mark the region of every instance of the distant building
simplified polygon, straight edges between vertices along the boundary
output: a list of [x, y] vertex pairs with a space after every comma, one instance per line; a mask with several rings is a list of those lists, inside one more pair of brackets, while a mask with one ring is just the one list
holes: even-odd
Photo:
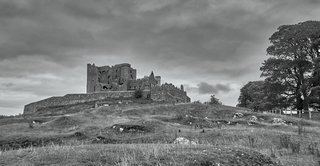
[[298, 111], [296, 110], [283, 110], [282, 113], [286, 115], [291, 115], [289, 114], [297, 115], [298, 113]]
[[161, 76], [154, 76], [153, 70], [150, 75], [143, 78], [138, 79], [136, 78], [137, 70], [132, 68], [130, 64], [126, 63], [122, 63], [114, 66], [96, 66], [93, 64], [87, 64], [87, 93], [106, 93], [112, 91], [133, 91], [137, 90], [150, 91], [149, 95], [146, 96], [156, 101], [183, 102], [190, 102], [190, 99], [184, 89], [182, 84], [179, 89], [171, 84], [167, 84], [161, 85]]

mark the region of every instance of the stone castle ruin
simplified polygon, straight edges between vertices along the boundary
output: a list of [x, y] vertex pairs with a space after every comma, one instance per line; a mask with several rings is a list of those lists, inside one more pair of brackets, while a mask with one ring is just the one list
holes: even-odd
[[126, 63], [122, 63], [114, 66], [101, 66], [99, 67], [94, 64], [87, 64], [87, 89], [85, 94], [68, 94], [64, 96], [53, 97], [25, 105], [24, 114], [31, 114], [48, 107], [57, 107], [82, 103], [91, 102], [102, 102], [112, 99], [134, 98], [133, 97], [136, 90], [141, 90], [143, 93], [142, 97], [158, 102], [179, 103], [183, 103], [190, 102], [190, 98], [187, 96], [187, 92], [184, 91], [183, 84], [179, 88], [170, 83], [161, 84], [161, 76], [154, 76], [153, 72], [148, 76], [138, 79], [136, 78], [137, 74], [137, 70], [132, 68], [130, 64]]
[[153, 70], [150, 75], [140, 79], [136, 79], [137, 70], [132, 68], [130, 64], [126, 63], [122, 63], [111, 67], [109, 66], [103, 66], [99, 67], [92, 64], [87, 64], [87, 93], [107, 93], [112, 91], [121, 93], [122, 92], [133, 92], [136, 90], [140, 90], [144, 91], [145, 96], [143, 97], [149, 98], [155, 101], [162, 101], [174, 103], [185, 102], [190, 102], [190, 98], [186, 95], [188, 94], [184, 91], [183, 85], [178, 88], [171, 84], [166, 83], [161, 86], [161, 76], [154, 76]]
[[105, 92], [110, 91], [133, 91], [138, 89], [145, 90], [151, 90], [151, 87], [160, 86], [161, 84], [161, 76], [154, 76], [152, 71], [149, 77], [145, 76], [145, 77], [140, 79], [136, 79], [137, 72], [136, 69], [131, 68], [131, 65], [127, 63], [122, 63], [124, 64], [119, 64], [111, 67], [105, 66], [98, 67], [94, 65], [88, 64], [87, 67], [87, 93]]

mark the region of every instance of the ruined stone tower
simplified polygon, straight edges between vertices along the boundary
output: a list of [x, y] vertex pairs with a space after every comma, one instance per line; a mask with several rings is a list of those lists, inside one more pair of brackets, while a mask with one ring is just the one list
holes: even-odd
[[103, 66], [99, 67], [94, 64], [87, 64], [87, 93], [90, 93], [106, 91], [128, 91], [128, 82], [131, 80], [136, 80], [136, 69], [131, 68], [131, 65], [127, 63], [122, 63], [111, 67], [109, 66]]

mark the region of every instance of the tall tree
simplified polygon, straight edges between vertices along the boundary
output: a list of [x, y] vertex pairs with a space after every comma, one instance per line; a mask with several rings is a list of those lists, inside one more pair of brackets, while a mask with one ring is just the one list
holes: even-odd
[[306, 21], [306, 22], [290, 25], [286, 25], [280, 26], [276, 32], [269, 38], [271, 45], [267, 49], [267, 55], [273, 56], [264, 61], [263, 65], [260, 69], [262, 72], [261, 76], [266, 78], [266, 80], [271, 84], [276, 84], [283, 88], [279, 93], [280, 95], [285, 96], [290, 99], [294, 99], [296, 109], [302, 109], [308, 110], [309, 105], [316, 93], [319, 85], [315, 85], [313, 80], [316, 73], [317, 63], [318, 65], [317, 59], [320, 55], [320, 21]]
[[241, 88], [240, 93], [240, 95], [238, 99], [239, 104], [236, 106], [248, 108], [252, 109], [257, 110], [260, 108], [262, 103], [261, 102], [264, 95], [263, 93], [265, 92], [263, 90], [264, 86], [264, 82], [262, 81], [251, 81], [249, 82]]
[[255, 111], [260, 111], [276, 109], [287, 108], [290, 104], [288, 103], [292, 103], [292, 99], [282, 95], [278, 93], [285, 90], [284, 89], [285, 87], [279, 84], [273, 83], [271, 84], [270, 82], [266, 81], [250, 81], [245, 85], [241, 88], [237, 106], [242, 107], [244, 107], [252, 109]]

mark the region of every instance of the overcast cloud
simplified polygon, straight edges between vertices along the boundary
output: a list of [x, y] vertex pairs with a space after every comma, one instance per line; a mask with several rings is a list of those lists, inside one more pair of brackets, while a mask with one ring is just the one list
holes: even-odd
[[229, 85], [224, 85], [219, 83], [215, 85], [211, 85], [205, 82], [201, 82], [195, 87], [191, 87], [187, 85], [186, 84], [186, 88], [185, 86], [186, 91], [195, 93], [204, 94], [218, 94], [219, 92], [226, 93], [230, 91], [231, 91], [231, 89]]
[[0, 114], [8, 115], [22, 113], [25, 104], [53, 96], [60, 96], [69, 93], [85, 93], [86, 81], [86, 63], [93, 63], [100, 65], [114, 65], [118, 63], [131, 63], [133, 68], [137, 69], [139, 78], [148, 75], [153, 71], [157, 75], [161, 75], [164, 82], [172, 83], [178, 86], [184, 84], [192, 101], [198, 100], [207, 101], [213, 93], [226, 105], [236, 105], [241, 87], [249, 81], [259, 80], [261, 63], [267, 58], [265, 49], [270, 45], [268, 39], [279, 26], [287, 24], [294, 24], [309, 20], [319, 20], [320, 10], [320, 1], [314, 0], [244, 0], [240, 1], [228, 0], [203, 0], [199, 1], [191, 0], [100, 0], [0, 0]]

